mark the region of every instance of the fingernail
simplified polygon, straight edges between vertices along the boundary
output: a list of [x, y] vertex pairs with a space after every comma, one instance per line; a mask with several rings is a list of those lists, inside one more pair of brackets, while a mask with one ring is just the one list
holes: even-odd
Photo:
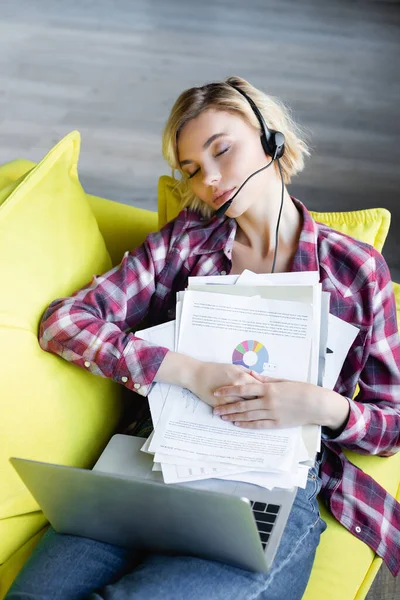
[[220, 415], [221, 413], [222, 412], [218, 409], [215, 409], [214, 412], [215, 415]]
[[219, 391], [215, 391], [214, 394], [214, 396], [221, 396], [221, 393]]

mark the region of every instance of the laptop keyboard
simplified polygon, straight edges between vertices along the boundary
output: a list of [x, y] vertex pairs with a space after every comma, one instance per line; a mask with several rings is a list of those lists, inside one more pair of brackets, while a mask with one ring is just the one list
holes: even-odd
[[269, 540], [279, 512], [281, 507], [279, 505], [264, 503], [256, 501], [250, 501], [253, 513], [255, 518], [258, 531], [260, 536], [263, 549], [265, 550]]

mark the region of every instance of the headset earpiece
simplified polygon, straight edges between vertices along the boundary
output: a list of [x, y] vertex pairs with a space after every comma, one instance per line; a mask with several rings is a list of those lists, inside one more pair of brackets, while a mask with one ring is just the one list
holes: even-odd
[[281, 132], [269, 129], [260, 111], [253, 100], [245, 92], [231, 84], [228, 84], [246, 98], [258, 120], [261, 128], [261, 143], [265, 153], [269, 155], [274, 160], [283, 156], [285, 148], [285, 137]]
[[285, 147], [285, 137], [281, 132], [273, 130], [269, 130], [271, 137], [271, 142], [266, 146], [271, 148], [272, 155], [267, 148], [266, 152], [271, 155], [274, 159], [282, 157], [284, 153]]

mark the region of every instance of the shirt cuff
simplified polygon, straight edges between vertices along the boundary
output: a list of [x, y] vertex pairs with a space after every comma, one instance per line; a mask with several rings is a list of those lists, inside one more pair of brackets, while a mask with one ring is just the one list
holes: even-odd
[[360, 404], [348, 397], [346, 397], [349, 403], [350, 408], [347, 422], [338, 430], [333, 430], [327, 427], [322, 427], [321, 438], [327, 441], [333, 441], [348, 445], [352, 445], [357, 443], [365, 436], [366, 430], [366, 425], [364, 416], [364, 412]]
[[113, 380], [124, 385], [129, 389], [143, 396], [147, 396], [151, 389], [153, 382], [158, 370], [166, 355], [170, 350], [167, 348], [156, 345], [136, 337], [132, 334], [131, 338], [128, 342], [123, 353], [118, 362], [115, 369]]

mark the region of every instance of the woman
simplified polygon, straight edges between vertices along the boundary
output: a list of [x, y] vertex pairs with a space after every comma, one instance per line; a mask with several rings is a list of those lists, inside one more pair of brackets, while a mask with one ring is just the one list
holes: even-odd
[[[299, 489], [274, 564], [268, 574], [255, 574], [214, 562], [192, 557], [138, 556], [128, 550], [90, 540], [57, 534], [50, 528], [6, 597], [10, 600], [27, 598], [158, 599], [300, 599], [304, 593], [324, 524], [320, 518], [316, 496], [322, 484], [322, 496], [339, 522], [384, 557], [394, 574], [399, 569], [400, 559], [393, 542], [399, 526], [398, 505], [377, 483], [346, 460], [343, 449], [386, 456], [398, 451], [400, 424], [400, 347], [389, 271], [382, 256], [371, 247], [314, 222], [303, 204], [290, 197], [284, 185], [302, 168], [307, 148], [284, 106], [236, 76], [224, 81], [185, 91], [176, 101], [163, 134], [163, 153], [171, 166], [182, 174], [179, 185], [185, 209], [159, 233], [151, 234], [140, 248], [126, 255], [120, 265], [71, 297], [53, 301], [43, 317], [40, 340], [42, 347], [102, 376], [108, 377], [145, 396], [154, 380], [184, 386], [213, 407], [215, 413], [241, 427], [261, 428], [319, 423], [323, 429], [323, 446], [320, 460], [310, 472], [306, 490]], [[246, 268], [256, 272], [318, 270], [323, 289], [331, 293], [331, 312], [358, 327], [359, 333], [349, 353], [333, 392], [310, 384], [262, 378], [235, 366], [202, 362], [144, 342], [127, 331], [135, 328], [146, 314], [152, 324], [170, 319], [173, 313], [176, 291], [186, 288], [188, 276], [240, 273]], [[256, 114], [258, 108], [268, 125], [265, 133]], [[374, 507], [367, 506], [369, 497], [374, 497]], [[357, 383], [361, 391], [352, 401]], [[284, 137], [271, 133], [268, 128], [279, 131]]]

